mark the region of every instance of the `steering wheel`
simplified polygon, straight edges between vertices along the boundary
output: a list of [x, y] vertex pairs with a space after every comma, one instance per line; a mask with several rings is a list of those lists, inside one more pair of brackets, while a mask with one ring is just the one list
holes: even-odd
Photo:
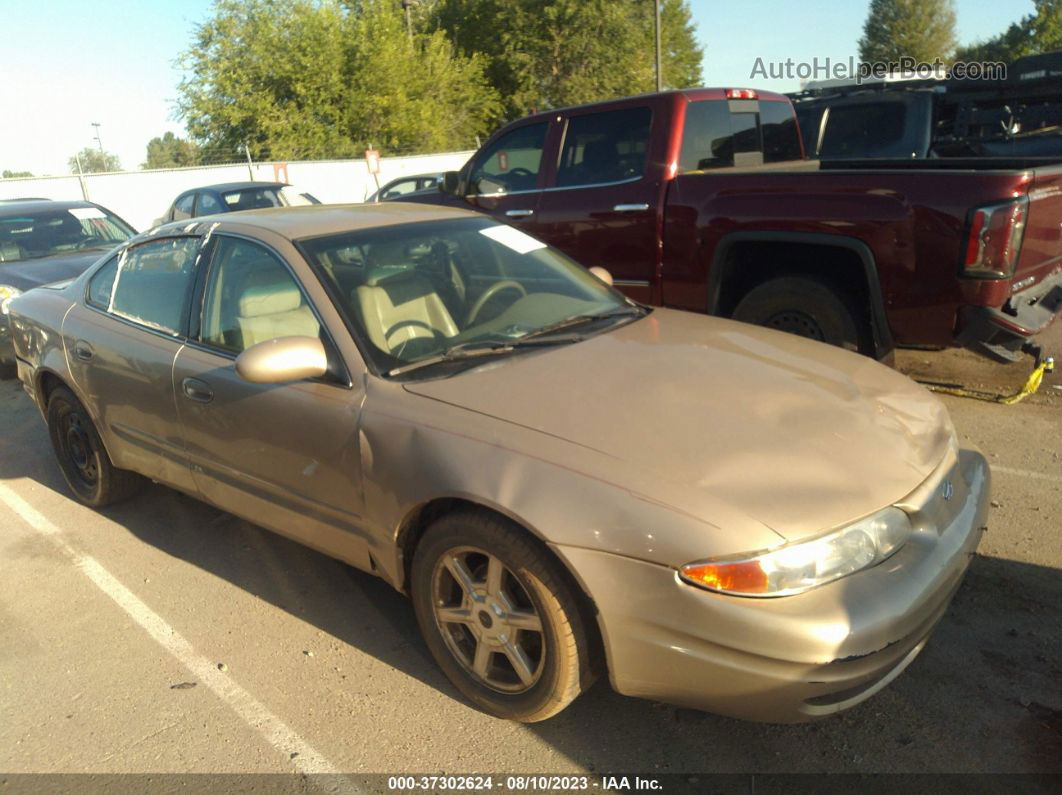
[[[400, 321], [385, 331], [383, 339], [388, 340], [393, 333], [400, 329], [408, 327], [421, 328], [430, 331], [434, 341], [440, 340], [443, 336], [441, 332], [431, 326], [426, 322], [414, 319]], [[391, 348], [390, 353], [394, 356], [400, 358], [407, 345], [415, 339], [425, 339], [422, 337], [411, 337], [399, 344], [396, 348]]]
[[505, 174], [508, 176], [517, 176], [532, 177], [537, 176], [527, 168], [519, 167], [514, 167]]
[[513, 280], [502, 280], [494, 283], [485, 290], [476, 301], [467, 316], [466, 326], [473, 326], [479, 314], [487, 303], [500, 292], [507, 289], [512, 289], [520, 292], [522, 297], [527, 295], [527, 292], [523, 285]]

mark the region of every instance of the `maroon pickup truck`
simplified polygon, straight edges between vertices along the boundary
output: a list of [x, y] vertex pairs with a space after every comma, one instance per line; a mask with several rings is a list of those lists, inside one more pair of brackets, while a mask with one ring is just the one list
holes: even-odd
[[952, 159], [818, 162], [805, 159], [793, 107], [784, 95], [746, 89], [700, 89], [653, 94], [546, 112], [520, 119], [497, 131], [460, 171], [447, 174], [439, 191], [405, 199], [474, 207], [556, 246], [587, 267], [603, 266], [627, 295], [647, 303], [711, 313], [776, 327], [887, 359], [895, 346], [938, 348], [962, 344], [1002, 361], [1017, 361], [1033, 335], [1045, 328], [1062, 309], [1062, 164], [1050, 160]]

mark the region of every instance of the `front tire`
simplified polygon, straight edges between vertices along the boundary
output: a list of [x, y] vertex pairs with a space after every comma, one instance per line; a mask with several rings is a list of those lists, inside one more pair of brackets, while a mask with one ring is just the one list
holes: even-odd
[[414, 606], [421, 632], [436, 662], [459, 691], [480, 708], [497, 717], [525, 722], [542, 721], [560, 712], [593, 682], [588, 636], [577, 601], [561, 567], [538, 541], [504, 517], [471, 510], [446, 514], [431, 525], [418, 544], [412, 564], [411, 587]]
[[83, 406], [70, 390], [64, 387], [56, 387], [50, 396], [47, 407], [47, 423], [54, 452], [65, 479], [78, 500], [92, 508], [100, 508], [127, 498], [136, 492], [145, 482], [140, 475], [113, 466], [91, 419]]
[[860, 351], [860, 335], [849, 297], [821, 280], [803, 277], [784, 277], [773, 279], [756, 286], [746, 294], [736, 306], [732, 315], [733, 319], [772, 328], [841, 347], [853, 351]]

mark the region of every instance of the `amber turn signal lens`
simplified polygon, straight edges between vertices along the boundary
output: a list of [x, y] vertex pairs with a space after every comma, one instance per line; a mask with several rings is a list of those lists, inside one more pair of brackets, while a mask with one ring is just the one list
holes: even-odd
[[734, 563], [700, 564], [683, 567], [681, 571], [682, 577], [696, 584], [715, 590], [745, 593], [765, 593], [768, 589], [768, 577], [758, 561], [746, 561]]

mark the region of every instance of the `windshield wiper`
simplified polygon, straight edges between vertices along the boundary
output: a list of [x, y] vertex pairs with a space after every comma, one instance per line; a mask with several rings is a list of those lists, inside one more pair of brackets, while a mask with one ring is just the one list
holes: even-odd
[[639, 317], [645, 314], [646, 308], [636, 305], [601, 313], [587, 313], [574, 315], [535, 330], [520, 338], [522, 341], [546, 336], [559, 331], [593, 322], [622, 317]]
[[577, 342], [583, 338], [578, 335], [569, 335], [562, 337], [554, 337], [550, 339], [529, 340], [525, 337], [505, 341], [495, 340], [474, 340], [454, 345], [437, 354], [389, 370], [387, 376], [396, 376], [422, 368], [442, 363], [496, 355], [508, 354], [520, 348], [565, 344]]

